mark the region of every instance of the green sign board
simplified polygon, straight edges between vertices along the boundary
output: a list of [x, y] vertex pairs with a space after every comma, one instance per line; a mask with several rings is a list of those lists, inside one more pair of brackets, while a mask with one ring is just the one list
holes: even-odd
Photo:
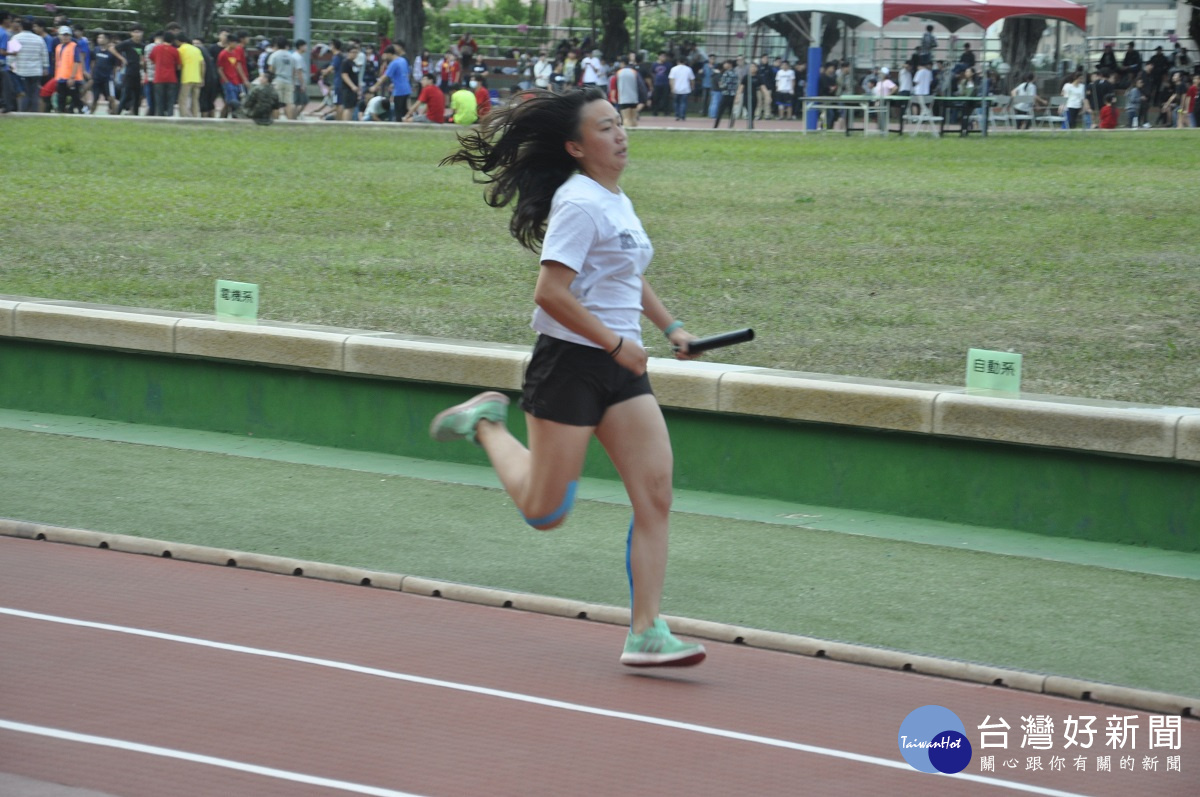
[[253, 322], [257, 320], [259, 301], [259, 286], [255, 284], [223, 280], [216, 281], [215, 307], [216, 317], [220, 320], [228, 320], [248, 322]]
[[966, 374], [966, 388], [971, 389], [1001, 391], [1016, 394], [1020, 393], [1022, 354], [975, 349], [969, 349]]

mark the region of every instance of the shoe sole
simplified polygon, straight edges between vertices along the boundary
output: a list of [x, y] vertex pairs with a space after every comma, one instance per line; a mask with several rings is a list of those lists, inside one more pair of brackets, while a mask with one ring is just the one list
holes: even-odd
[[678, 667], [693, 666], [702, 662], [706, 657], [706, 651], [702, 648], [677, 658], [663, 660], [655, 654], [642, 654], [622, 655], [621, 662], [624, 666], [644, 668], [649, 667]]
[[435, 416], [430, 425], [430, 436], [440, 442], [445, 442], [466, 437], [452, 431], [447, 435], [439, 436], [438, 427], [447, 417], [460, 412], [472, 409], [481, 404], [493, 401], [498, 401], [507, 406], [510, 402], [509, 398], [503, 394], [493, 391], [489, 391], [480, 394], [467, 401], [451, 407]]

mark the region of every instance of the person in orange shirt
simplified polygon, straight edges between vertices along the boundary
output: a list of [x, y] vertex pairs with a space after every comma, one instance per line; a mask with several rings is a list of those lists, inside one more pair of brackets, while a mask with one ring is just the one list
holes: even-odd
[[87, 76], [83, 62], [83, 57], [74, 39], [71, 27], [64, 25], [58, 29], [59, 43], [54, 52], [55, 66], [54, 77], [58, 99], [58, 112], [69, 114], [78, 102], [80, 89]]

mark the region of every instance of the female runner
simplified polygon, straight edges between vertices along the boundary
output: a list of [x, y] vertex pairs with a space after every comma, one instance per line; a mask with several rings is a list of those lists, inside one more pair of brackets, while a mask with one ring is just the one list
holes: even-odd
[[539, 334], [525, 378], [521, 406], [527, 415], [528, 449], [505, 428], [508, 398], [498, 392], [485, 392], [434, 417], [430, 432], [436, 440], [468, 439], [484, 448], [503, 485], [530, 526], [545, 530], [561, 525], [572, 506], [589, 439], [594, 433], [618, 470], [633, 507], [626, 561], [632, 597], [631, 625], [620, 661], [629, 666], [695, 665], [705, 658], [705, 648], [676, 639], [658, 614], [667, 564], [673, 459], [666, 423], [649, 384], [640, 320], [642, 314], [664, 332], [683, 360], [691, 335], [670, 314], [643, 276], [654, 250], [619, 182], [628, 160], [628, 139], [619, 113], [598, 90], [583, 89], [560, 94], [534, 91], [517, 104], [492, 111], [477, 131], [460, 137], [460, 149], [442, 163], [466, 163], [486, 183], [485, 201], [497, 208], [516, 202], [509, 229], [523, 246], [541, 255], [532, 326]]

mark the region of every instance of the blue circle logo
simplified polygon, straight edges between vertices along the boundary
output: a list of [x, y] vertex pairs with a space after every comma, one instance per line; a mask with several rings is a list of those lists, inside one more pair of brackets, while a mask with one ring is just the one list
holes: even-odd
[[941, 706], [927, 705], [912, 711], [901, 724], [898, 735], [898, 743], [901, 754], [910, 766], [922, 772], [953, 774], [960, 772], [969, 765], [972, 755], [972, 747], [966, 736], [964, 724], [953, 712]]

